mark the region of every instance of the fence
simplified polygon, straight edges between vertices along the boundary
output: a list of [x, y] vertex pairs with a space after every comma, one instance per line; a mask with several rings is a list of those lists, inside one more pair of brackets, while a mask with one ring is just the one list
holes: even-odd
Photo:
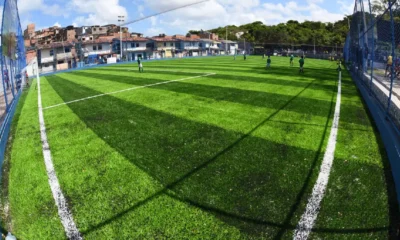
[[[400, 39], [400, 4], [395, 0], [383, 1], [379, 6], [378, 2], [370, 0], [356, 0], [356, 2], [348, 35], [345, 43], [344, 56], [350, 70], [355, 79], [368, 88], [370, 94], [376, 98], [387, 115], [387, 119], [395, 125], [395, 129], [400, 133], [400, 51], [399, 47]], [[387, 5], [383, 5], [386, 1]]]
[[1, 66], [0, 97], [0, 118], [2, 127], [1, 128], [1, 137], [3, 137], [4, 123], [7, 116], [19, 95], [21, 88], [25, 81], [25, 75], [23, 72], [26, 66], [25, 51], [23, 33], [21, 26], [18, 12], [17, 1], [15, 0], [4, 0], [0, 2], [3, 6], [3, 10], [1, 30], [1, 51], [0, 62]]

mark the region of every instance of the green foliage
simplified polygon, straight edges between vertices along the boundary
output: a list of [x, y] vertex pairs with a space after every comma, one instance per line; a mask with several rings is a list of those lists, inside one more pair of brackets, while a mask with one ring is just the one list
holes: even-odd
[[[297, 21], [291, 20], [286, 23], [281, 23], [277, 25], [268, 26], [259, 21], [239, 26], [231, 25], [210, 30], [212, 32], [217, 34], [224, 39], [228, 31], [228, 39], [233, 41], [238, 40], [236, 33], [244, 33], [239, 39], [245, 39], [250, 42], [259, 43], [298, 44], [312, 44], [323, 45], [334, 45], [343, 46], [349, 29], [348, 24], [351, 20], [351, 16], [347, 16], [342, 20], [332, 23], [328, 23], [308, 21], [301, 23]], [[198, 31], [191, 30], [189, 33], [198, 33]]]

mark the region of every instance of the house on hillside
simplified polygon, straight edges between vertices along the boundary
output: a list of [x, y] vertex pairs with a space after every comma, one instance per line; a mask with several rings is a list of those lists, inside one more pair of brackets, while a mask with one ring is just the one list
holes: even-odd
[[205, 39], [200, 39], [200, 44], [201, 52], [202, 56], [211, 55], [220, 55], [220, 49], [219, 44], [221, 44], [221, 42], [215, 40]]
[[[129, 61], [134, 61], [138, 59], [138, 57], [142, 58], [143, 59], [147, 59], [152, 53], [152, 49], [147, 48], [148, 39], [140, 37], [132, 37], [128, 38], [123, 38], [122, 42], [123, 50], [123, 58], [128, 60]], [[116, 54], [120, 54], [120, 49], [121, 43], [120, 39], [116, 38], [113, 39], [112, 48], [114, 53]]]
[[41, 72], [50, 72], [58, 70], [65, 70], [73, 67], [76, 63], [75, 56], [76, 58], [76, 53], [74, 44], [70, 42], [56, 42], [46, 45], [39, 45], [37, 52], [38, 62], [39, 68]]
[[181, 57], [201, 56], [200, 55], [201, 51], [200, 46], [200, 39], [195, 37], [188, 37], [181, 35], [174, 35], [173, 38], [177, 40], [176, 47], [176, 53]]
[[220, 40], [221, 43], [220, 48], [223, 52], [227, 51], [226, 55], [233, 55], [237, 54], [238, 48], [238, 43], [233, 41], [227, 40]]
[[105, 36], [89, 41], [81, 42], [81, 49], [80, 54], [81, 52], [80, 59], [81, 59], [87, 64], [89, 64], [106, 63], [106, 59], [111, 57], [113, 56], [112, 45], [113, 40], [113, 36]]
[[173, 38], [174, 37], [163, 35], [165, 34], [160, 34], [159, 36], [151, 38], [149, 43], [151, 44], [148, 46], [153, 48], [153, 53], [151, 57], [152, 58], [170, 58], [175, 57], [175, 53], [176, 47], [178, 40]]

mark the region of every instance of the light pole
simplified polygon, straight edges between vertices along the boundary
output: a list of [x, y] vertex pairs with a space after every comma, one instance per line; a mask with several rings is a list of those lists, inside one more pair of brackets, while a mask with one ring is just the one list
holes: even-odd
[[119, 29], [120, 27], [120, 56], [122, 62], [123, 57], [123, 53], [122, 38], [122, 26], [125, 21], [125, 16], [118, 16], [118, 21], [120, 24]]

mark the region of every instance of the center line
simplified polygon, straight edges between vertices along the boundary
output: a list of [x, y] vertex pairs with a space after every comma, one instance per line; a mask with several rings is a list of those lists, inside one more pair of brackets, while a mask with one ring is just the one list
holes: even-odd
[[141, 86], [134, 87], [122, 90], [112, 92], [101, 94], [96, 95], [71, 101], [58, 104], [44, 108], [43, 109], [45, 110], [61, 106], [66, 105], [73, 103], [79, 102], [91, 99], [109, 95], [125, 92], [135, 90], [149, 87], [153, 86], [166, 84], [174, 82], [176, 82], [193, 79], [210, 76], [212, 75], [216, 75], [216, 73], [208, 73], [208, 74], [197, 76], [185, 78], [174, 80], [168, 81], [152, 84]]
[[340, 118], [341, 98], [341, 72], [339, 72], [339, 76], [338, 91], [335, 112], [329, 140], [322, 164], [320, 172], [316, 183], [313, 189], [312, 195], [309, 199], [306, 209], [299, 222], [294, 234], [293, 239], [296, 240], [306, 240], [309, 236], [314, 225], [320, 210], [320, 205], [326, 191], [326, 190], [334, 159], [335, 152], [337, 140], [339, 123]]

